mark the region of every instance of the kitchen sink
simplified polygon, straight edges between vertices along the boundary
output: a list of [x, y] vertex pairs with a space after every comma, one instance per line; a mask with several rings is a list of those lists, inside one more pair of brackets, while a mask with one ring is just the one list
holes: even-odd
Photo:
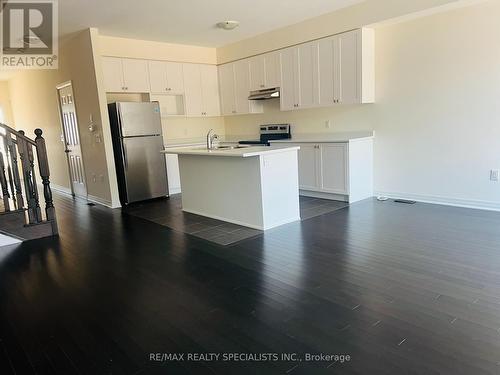
[[230, 150], [243, 148], [247, 148], [250, 146], [242, 145], [217, 145], [211, 150]]

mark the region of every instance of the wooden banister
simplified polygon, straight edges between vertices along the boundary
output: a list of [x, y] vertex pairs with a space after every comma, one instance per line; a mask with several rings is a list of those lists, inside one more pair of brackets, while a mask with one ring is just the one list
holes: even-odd
[[25, 141], [32, 144], [32, 145], [36, 146], [36, 145], [35, 141], [26, 136], [25, 137], [24, 131], [17, 131], [9, 126], [5, 124], [0, 122], [0, 127], [5, 129], [7, 132], [12, 134], [19, 138], [24, 139], [24, 141]]
[[[0, 122], [0, 129], [4, 129], [6, 133], [0, 132], [0, 136], [4, 141], [4, 146], [0, 151], [0, 187], [5, 211], [10, 211], [13, 206], [18, 210], [26, 210], [27, 214], [26, 224], [31, 225], [50, 223], [51, 231], [53, 235], [57, 234], [57, 227], [56, 216], [50, 184], [50, 173], [45, 140], [41, 129], [35, 129], [35, 140], [30, 139], [23, 130], [18, 131]], [[35, 169], [35, 160], [38, 165], [38, 170], [43, 187], [43, 194], [45, 201], [45, 222], [43, 217], [39, 202], [39, 197]], [[25, 195], [23, 196], [23, 186]]]
[[[43, 133], [41, 129], [36, 129], [35, 131], [36, 139], [35, 137], [37, 156], [40, 176], [42, 180], [45, 201], [47, 206], [45, 207], [47, 220], [55, 222], [55, 207], [54, 209], [52, 194], [50, 186], [50, 172], [45, 141], [45, 140], [42, 136]], [[57, 232], [57, 226], [53, 226], [53, 231]]]

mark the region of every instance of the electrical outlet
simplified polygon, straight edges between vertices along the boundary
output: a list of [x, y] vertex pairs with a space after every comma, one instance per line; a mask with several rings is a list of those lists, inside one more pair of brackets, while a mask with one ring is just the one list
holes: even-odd
[[490, 180], [494, 182], [498, 182], [499, 180], [499, 170], [491, 170], [490, 173]]

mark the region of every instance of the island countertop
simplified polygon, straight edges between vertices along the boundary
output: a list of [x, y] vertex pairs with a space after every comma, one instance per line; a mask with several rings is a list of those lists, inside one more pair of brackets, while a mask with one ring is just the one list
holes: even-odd
[[188, 155], [204, 156], [227, 157], [237, 157], [244, 158], [280, 153], [292, 151], [301, 149], [299, 146], [286, 146], [256, 146], [228, 149], [218, 149], [208, 150], [205, 146], [189, 148], [168, 148], [160, 152], [167, 154]]

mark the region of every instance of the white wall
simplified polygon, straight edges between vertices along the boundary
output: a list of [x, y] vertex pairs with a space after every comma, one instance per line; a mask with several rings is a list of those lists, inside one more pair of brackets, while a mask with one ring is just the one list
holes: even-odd
[[[491, 0], [479, 4], [376, 29], [376, 104], [289, 112], [279, 112], [277, 103], [266, 102], [265, 114], [259, 115], [226, 117], [226, 134], [257, 134], [257, 124], [269, 122], [292, 122], [295, 132], [301, 133], [376, 129], [375, 154], [375, 189], [381, 193], [424, 200], [500, 209], [500, 184], [489, 182], [489, 169], [500, 169], [500, 42], [500, 23], [497, 18], [500, 13], [500, 0]], [[326, 130], [324, 122], [332, 119], [333, 127]]]
[[352, 6], [348, 7], [291, 25], [252, 37], [245, 40], [217, 48], [217, 60], [220, 64], [296, 44], [363, 27], [395, 19], [413, 17], [454, 8], [473, 2], [484, 1], [482, 0], [367, 0]]

